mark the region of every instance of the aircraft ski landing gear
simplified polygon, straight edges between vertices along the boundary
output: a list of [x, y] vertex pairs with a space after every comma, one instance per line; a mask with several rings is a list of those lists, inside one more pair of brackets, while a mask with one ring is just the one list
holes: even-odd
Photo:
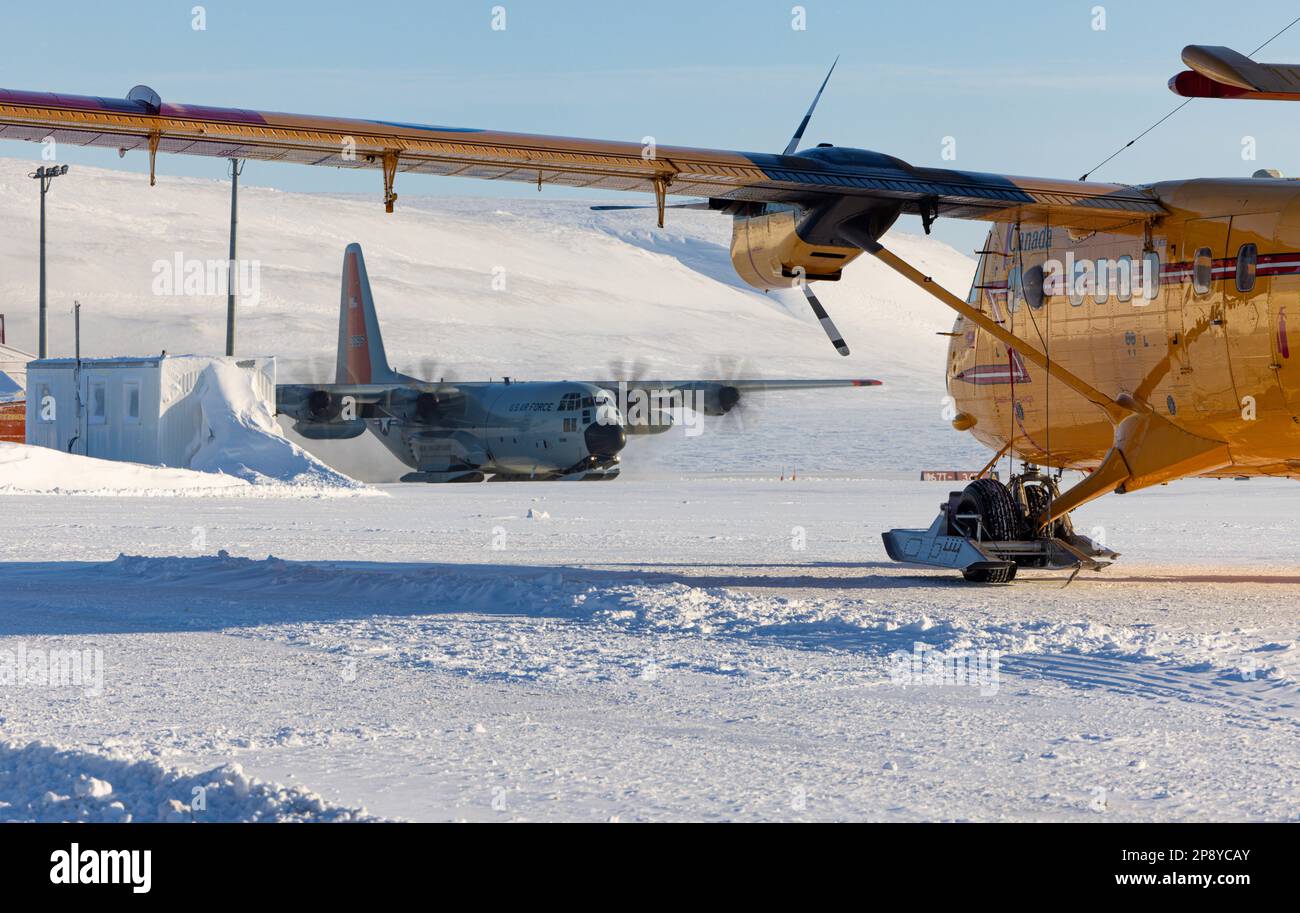
[[[986, 478], [974, 481], [961, 492], [952, 494], [958, 497], [956, 511], [949, 511], [949, 528], [953, 533], [978, 541], [1011, 541], [1021, 539], [1023, 518], [1009, 490], [996, 480]], [[983, 583], [1007, 583], [1015, 578], [1018, 568], [1014, 562], [1000, 561], [981, 561], [961, 569], [967, 581]]]
[[897, 562], [961, 570], [966, 580], [979, 583], [1009, 583], [1021, 568], [1091, 570], [1100, 571], [1120, 556], [1075, 533], [1067, 514], [1040, 530], [1033, 518], [1046, 514], [1046, 506], [1060, 496], [1054, 479], [1032, 466], [1025, 466], [1023, 472], [1013, 478], [1009, 487], [991, 478], [978, 479], [959, 492], [953, 492], [928, 530], [891, 530], [882, 535], [889, 558]]

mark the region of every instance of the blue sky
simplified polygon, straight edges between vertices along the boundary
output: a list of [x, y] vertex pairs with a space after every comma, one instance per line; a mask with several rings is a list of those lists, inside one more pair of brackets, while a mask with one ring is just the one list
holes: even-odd
[[[664, 0], [651, 4], [550, 0], [383, 0], [379, 2], [206, 2], [206, 30], [192, 29], [194, 1], [136, 0], [126, 5], [78, 1], [5, 10], [6, 52], [0, 71], [3, 87], [121, 96], [135, 83], [148, 83], [168, 100], [630, 140], [652, 135], [661, 143], [774, 152], [783, 147], [834, 56], [842, 59], [806, 139], [883, 150], [914, 163], [1016, 174], [1077, 177], [1179, 103], [1165, 87], [1187, 43], [1227, 44], [1247, 53], [1300, 14], [1292, 3], [1200, 0], [1052, 0], [1048, 3], [896, 2], [889, 0]], [[1141, 182], [1179, 177], [1241, 175], [1265, 166], [1300, 175], [1300, 105], [1198, 101], [1096, 175], [1098, 180]], [[294, 190], [373, 192], [379, 197], [378, 176], [254, 162], [244, 181]], [[526, 187], [409, 177], [399, 189], [406, 193], [495, 196], [536, 193]], [[165, 157], [159, 167], [166, 173], [221, 177], [225, 163]], [[119, 161], [113, 152], [73, 150], [63, 160], [141, 170], [143, 157]], [[1300, 60], [1299, 24], [1260, 55], [1260, 60]], [[978, 245], [983, 229], [949, 222], [938, 234], [962, 248]], [[0, 142], [0, 155], [34, 158], [36, 146]], [[1242, 159], [1242, 139], [1254, 136], [1258, 161]], [[956, 139], [956, 161], [940, 159], [944, 137]], [[506, 30], [492, 30], [492, 7], [506, 9]], [[806, 30], [791, 28], [795, 5], [806, 8]], [[1097, 6], [1105, 8], [1105, 30], [1093, 29]]]

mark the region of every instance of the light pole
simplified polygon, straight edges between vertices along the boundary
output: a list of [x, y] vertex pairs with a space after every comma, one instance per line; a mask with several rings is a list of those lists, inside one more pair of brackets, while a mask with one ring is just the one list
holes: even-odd
[[226, 356], [235, 356], [236, 311], [236, 284], [239, 271], [236, 264], [237, 248], [238, 196], [239, 178], [243, 169], [243, 163], [237, 158], [230, 158], [229, 168], [232, 181], [231, 209], [229, 239], [227, 320], [226, 333]]
[[38, 357], [42, 359], [47, 358], [46, 312], [47, 308], [46, 297], [46, 267], [45, 246], [46, 234], [46, 209], [45, 198], [54, 178], [68, 174], [68, 166], [66, 165], [42, 166], [28, 176], [40, 181], [39, 303], [39, 326]]

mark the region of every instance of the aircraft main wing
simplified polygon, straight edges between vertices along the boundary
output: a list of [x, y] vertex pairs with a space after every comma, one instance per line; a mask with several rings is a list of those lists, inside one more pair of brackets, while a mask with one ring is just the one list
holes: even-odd
[[324, 392], [336, 398], [349, 397], [358, 405], [379, 404], [397, 394], [404, 394], [409, 390], [408, 385], [402, 384], [278, 384], [276, 390], [278, 403], [287, 403], [308, 399], [315, 393]]
[[588, 381], [594, 385], [613, 391], [620, 388], [667, 392], [729, 386], [741, 391], [790, 390], [854, 387], [874, 387], [883, 385], [883, 381], [870, 379], [791, 379], [764, 380], [752, 379], [718, 380], [655, 380], [639, 379], [619, 381]]
[[1018, 218], [1086, 228], [1111, 227], [1165, 211], [1149, 191], [1127, 186], [918, 168], [890, 156], [862, 150], [821, 147], [790, 155], [739, 152], [502, 132], [484, 130], [165, 103], [148, 87], [137, 87], [124, 99], [0, 90], [0, 139], [59, 142], [132, 151], [280, 161], [310, 165], [383, 170], [387, 198], [396, 173], [418, 173], [738, 201], [823, 203], [845, 197], [896, 201], [906, 212], [984, 220]]
[[1178, 74], [1171, 79], [1169, 85], [1173, 93], [1190, 98], [1205, 98], [1300, 101], [1300, 65], [1258, 63], [1228, 47], [1191, 45], [1182, 52], [1183, 62], [1192, 69]]

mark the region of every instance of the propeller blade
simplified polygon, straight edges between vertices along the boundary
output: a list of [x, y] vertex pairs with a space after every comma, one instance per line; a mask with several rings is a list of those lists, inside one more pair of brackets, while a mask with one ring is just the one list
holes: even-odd
[[803, 283], [801, 287], [815, 315], [818, 319], [832, 344], [842, 356], [850, 356], [850, 349], [830, 317], [809, 285]]
[[784, 155], [791, 155], [796, 152], [823, 93], [839, 60], [838, 55], [816, 94], [808, 111], [784, 151]]
[[417, 377], [421, 380], [430, 383], [436, 383], [442, 380], [445, 372], [441, 372], [438, 364], [434, 359], [428, 358], [424, 358], [419, 363]]
[[753, 377], [756, 373], [745, 359], [732, 355], [720, 355], [715, 358], [715, 368], [713, 375], [720, 382], [728, 385], [727, 392], [723, 392], [723, 399], [731, 399], [731, 407], [719, 420], [721, 427], [732, 433], [744, 433], [759, 422], [764, 397], [761, 390], [752, 388], [742, 391], [729, 385], [735, 380], [746, 377]]

